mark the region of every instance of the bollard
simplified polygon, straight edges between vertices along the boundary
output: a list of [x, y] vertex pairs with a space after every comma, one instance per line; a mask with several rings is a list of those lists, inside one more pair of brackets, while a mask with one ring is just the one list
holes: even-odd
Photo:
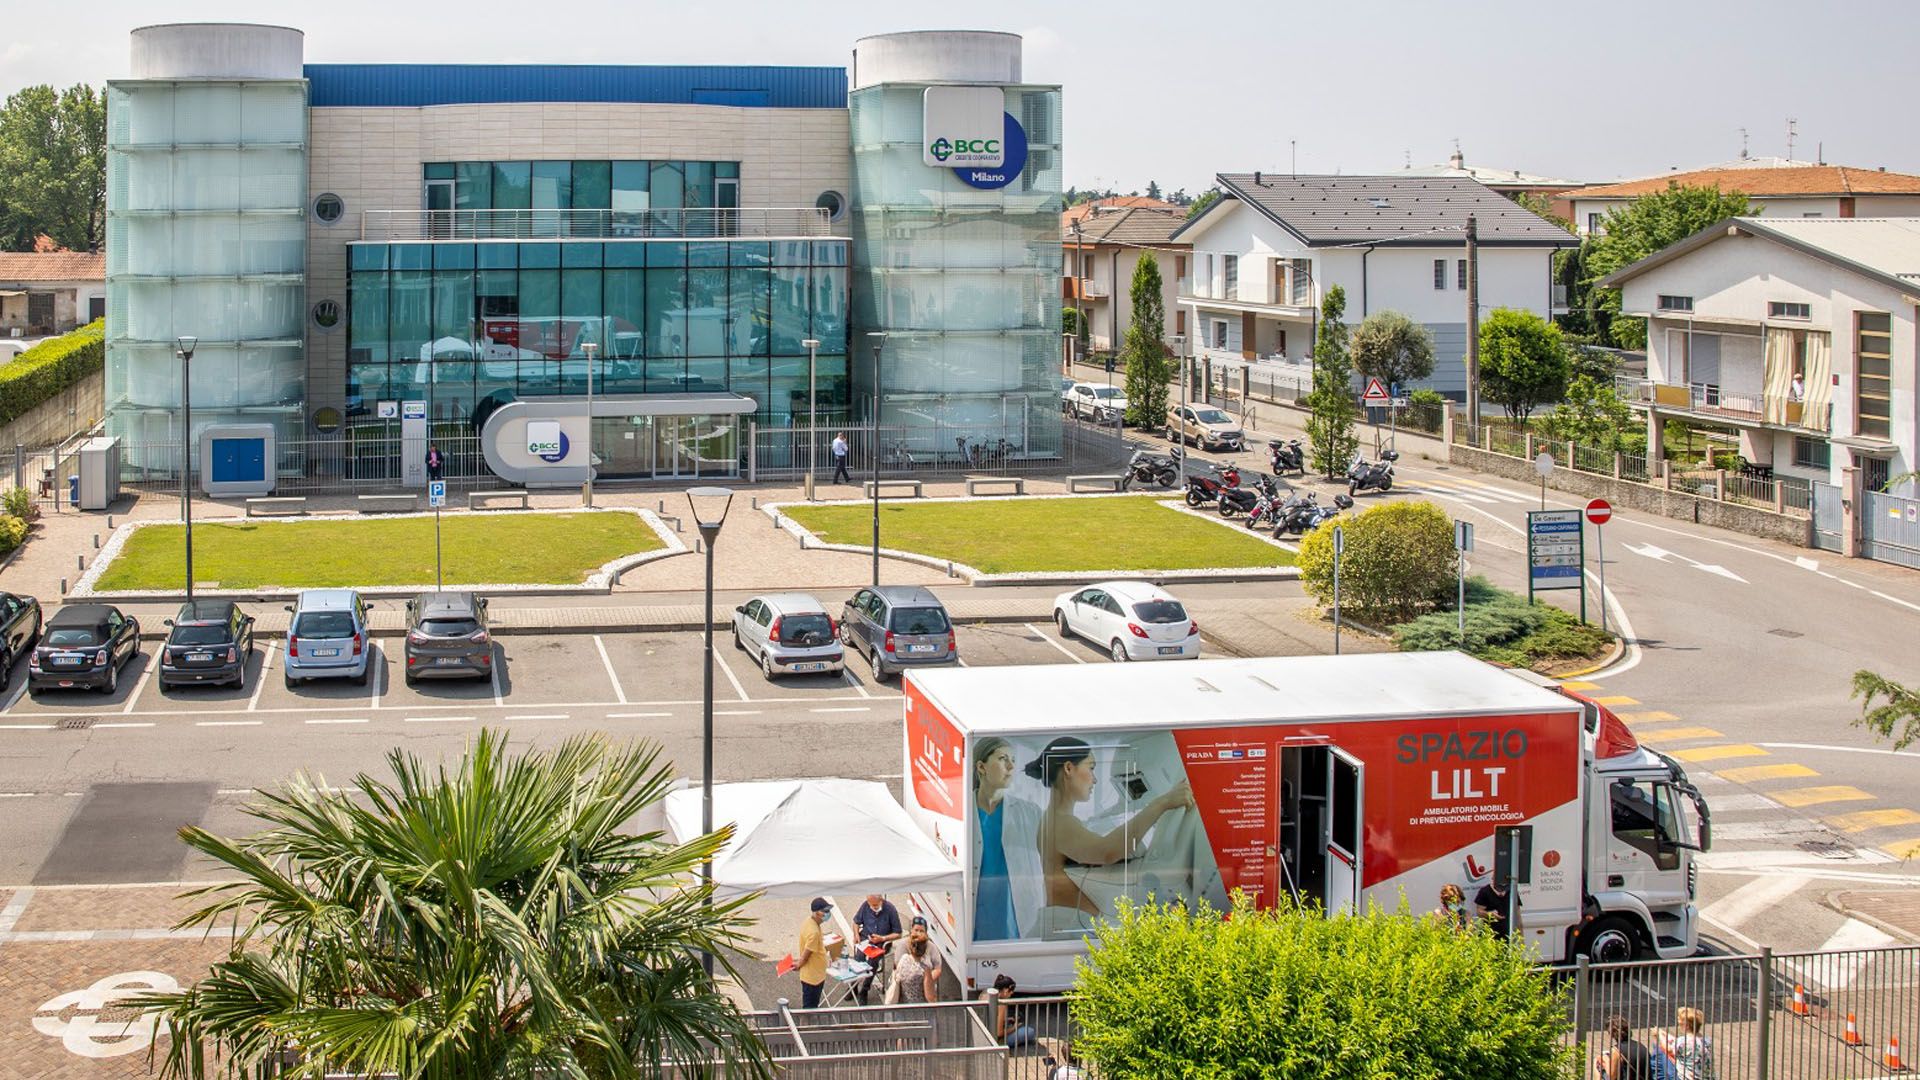
[[953, 564], [951, 560], [948, 560], [946, 569], [948, 578], [956, 577]]
[[700, 538], [696, 537], [694, 541], [694, 553], [699, 554], [703, 552], [702, 541]]
[[751, 509], [756, 510], [758, 509], [758, 502], [757, 495], [750, 497]]
[[777, 532], [781, 527], [781, 520], [779, 512], [776, 510], [771, 515], [774, 529], [775, 528]]
[[92, 540], [94, 550], [98, 551], [101, 546], [101, 541], [99, 533], [94, 533]]
[[68, 591], [68, 580], [65, 578], [60, 578], [59, 589], [60, 595], [65, 596]]
[[106, 520], [106, 527], [111, 531], [115, 526], [113, 515], [109, 515]]
[[85, 571], [85, 559], [83, 554], [76, 555], [77, 570]]
[[664, 497], [658, 501], [658, 512], [664, 514], [665, 505], [664, 502]]

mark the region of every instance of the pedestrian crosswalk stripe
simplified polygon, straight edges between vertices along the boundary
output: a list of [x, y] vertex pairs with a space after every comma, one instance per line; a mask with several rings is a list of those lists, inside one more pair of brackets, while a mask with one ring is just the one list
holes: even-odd
[[1448, 488], [1431, 485], [1427, 485], [1421, 490], [1425, 493], [1483, 504], [1495, 504], [1498, 500], [1478, 494], [1463, 492]]
[[1862, 811], [1827, 819], [1827, 824], [1843, 832], [1854, 833], [1876, 828], [1900, 825], [1920, 824], [1920, 813], [1904, 808], [1885, 809]]
[[1770, 751], [1748, 744], [1725, 744], [1716, 746], [1699, 747], [1676, 751], [1671, 756], [1684, 761], [1701, 762], [1745, 757], [1768, 756]]
[[1480, 492], [1512, 503], [1531, 504], [1538, 502], [1537, 496], [1522, 493], [1467, 478], [1463, 476], [1453, 476], [1453, 481], [1470, 486]]
[[1630, 697], [1617, 695], [1595, 697], [1590, 699], [1596, 704], [1609, 707], [1641, 704], [1638, 700]]
[[1666, 711], [1653, 710], [1645, 711], [1616, 713], [1617, 717], [1631, 727], [1643, 724], [1662, 723], [1673, 722], [1679, 719], [1676, 715]]
[[1835, 802], [1872, 800], [1874, 796], [1855, 787], [1843, 785], [1830, 786], [1816, 786], [1781, 790], [1770, 793], [1772, 798], [1787, 807], [1803, 807]]
[[1586, 681], [1573, 680], [1561, 682], [1561, 686], [1568, 690], [1581, 691], [1587, 691], [1596, 690], [1600, 688], [1598, 684]]
[[1744, 783], [1767, 780], [1814, 777], [1820, 775], [1817, 771], [1800, 764], [1771, 764], [1739, 767], [1716, 771], [1716, 775], [1723, 779], [1735, 782]]
[[1920, 858], [1920, 838], [1918, 838], [1882, 845], [1883, 849], [1895, 857], [1903, 860]]
[[1645, 732], [1637, 732], [1635, 738], [1639, 741], [1648, 743], [1724, 737], [1722, 733], [1714, 729], [1703, 727], [1679, 727]]

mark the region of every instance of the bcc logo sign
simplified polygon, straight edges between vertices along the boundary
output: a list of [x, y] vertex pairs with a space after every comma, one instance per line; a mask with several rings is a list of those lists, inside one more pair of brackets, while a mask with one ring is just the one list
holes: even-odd
[[937, 139], [927, 147], [934, 158], [943, 163], [956, 155], [960, 155], [965, 160], [974, 160], [1001, 155], [1001, 140], [988, 138], [950, 140], [944, 136]]

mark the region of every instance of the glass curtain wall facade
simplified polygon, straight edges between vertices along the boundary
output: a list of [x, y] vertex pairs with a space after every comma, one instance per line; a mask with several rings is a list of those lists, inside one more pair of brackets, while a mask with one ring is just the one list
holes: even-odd
[[[489, 210], [609, 210], [625, 212], [736, 207], [740, 163], [733, 161], [578, 160], [574, 161], [477, 161], [426, 163], [423, 177], [428, 186], [428, 209]], [[444, 197], [436, 189], [436, 185], [451, 185]]]
[[124, 439], [129, 466], [166, 470], [176, 468], [182, 386], [175, 341], [185, 334], [199, 339], [191, 366], [194, 425], [272, 422], [282, 442], [301, 439], [305, 368], [302, 340], [306, 258], [307, 94], [303, 81], [140, 81], [109, 83], [106, 210], [108, 314], [105, 392], [108, 433]]
[[760, 426], [805, 425], [808, 405], [808, 338], [818, 339], [817, 393], [822, 420], [845, 415], [847, 397], [847, 241], [778, 239], [755, 241], [618, 241], [353, 243], [349, 247], [348, 422], [373, 420], [377, 401], [426, 400], [436, 422], [468, 422], [477, 431], [491, 411], [517, 398], [583, 395], [587, 392], [587, 344], [596, 345], [592, 388], [596, 397], [662, 393], [732, 393], [753, 399]]
[[[923, 160], [923, 85], [887, 84], [854, 91], [849, 97], [853, 158], [853, 389], [857, 408], [864, 410], [874, 388], [874, 363], [867, 332], [886, 332], [878, 378], [881, 423], [994, 445], [1003, 438], [1011, 456], [1052, 456], [1060, 451], [1059, 371], [1062, 250], [1058, 222], [1063, 205], [1060, 148], [1060, 92], [1058, 87], [1006, 87], [1006, 110], [1025, 129], [1029, 150], [1025, 168], [1007, 187], [989, 191], [967, 185], [952, 169], [927, 166]], [[932, 434], [906, 438], [917, 452], [955, 454], [955, 445], [932, 446]]]

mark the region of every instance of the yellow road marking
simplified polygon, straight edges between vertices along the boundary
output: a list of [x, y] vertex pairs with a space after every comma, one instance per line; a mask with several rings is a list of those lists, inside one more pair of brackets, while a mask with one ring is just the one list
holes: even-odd
[[1674, 752], [1672, 756], [1683, 761], [1698, 762], [1757, 756], [1769, 756], [1769, 751], [1749, 744], [1725, 744], [1717, 746], [1698, 747]]
[[1597, 684], [1587, 681], [1574, 680], [1561, 682], [1561, 686], [1567, 689], [1581, 692], [1595, 690], [1600, 688]]
[[1630, 726], [1648, 723], [1662, 723], [1676, 721], [1680, 718], [1669, 712], [1654, 710], [1648, 711], [1616, 713], [1617, 717]]
[[1920, 838], [1895, 842], [1890, 844], [1882, 845], [1883, 850], [1896, 857], [1904, 860], [1920, 857]]
[[1820, 775], [1814, 770], [1801, 764], [1775, 764], [1738, 767], [1718, 771], [1714, 774], [1725, 780], [1743, 783], [1766, 780], [1814, 777]]
[[1834, 786], [1818, 786], [1788, 789], [1768, 793], [1769, 797], [1787, 807], [1803, 807], [1834, 802], [1871, 800], [1876, 797], [1853, 786], [1838, 785]]
[[1920, 824], [1920, 814], [1904, 807], [1856, 812], [1827, 820], [1827, 824], [1844, 832], [1855, 833], [1875, 828], [1900, 825]]
[[1725, 737], [1722, 733], [1714, 729], [1703, 727], [1679, 727], [1677, 728], [1668, 728], [1657, 731], [1636, 733], [1636, 740], [1643, 742], [1656, 742]]
[[1616, 706], [1641, 704], [1638, 700], [1627, 696], [1603, 696], [1591, 698], [1594, 703], [1611, 708]]

